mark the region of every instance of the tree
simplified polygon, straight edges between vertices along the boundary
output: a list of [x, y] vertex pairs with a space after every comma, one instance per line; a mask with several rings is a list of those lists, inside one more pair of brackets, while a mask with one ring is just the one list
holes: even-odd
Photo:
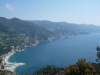
[[98, 51], [100, 51], [100, 47], [98, 45], [96, 49]]
[[24, 75], [29, 75], [26, 73], [24, 73]]
[[69, 65], [69, 66], [65, 68], [65, 71], [66, 75], [98, 75], [95, 69], [91, 63], [87, 63], [85, 59], [80, 59], [82, 60], [78, 60], [75, 65]]
[[94, 67], [91, 63], [85, 61], [87, 60], [83, 59], [80, 59], [82, 60], [79, 60], [75, 63], [77, 64], [66, 66], [68, 67], [62, 68], [58, 68], [54, 66], [50, 66], [50, 65], [39, 70], [32, 74], [35, 75], [98, 75]]
[[4, 65], [1, 65], [1, 69], [4, 69]]
[[99, 62], [100, 62], [100, 47], [98, 45], [96, 49], [97, 51], [97, 57], [96, 61]]

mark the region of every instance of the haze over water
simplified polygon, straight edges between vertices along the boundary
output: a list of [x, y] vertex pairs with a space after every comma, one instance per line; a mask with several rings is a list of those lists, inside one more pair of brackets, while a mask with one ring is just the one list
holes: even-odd
[[96, 56], [97, 50], [96, 52], [96, 47], [99, 46], [100, 46], [100, 33], [91, 33], [93, 34], [85, 35], [80, 35], [68, 38], [64, 38], [55, 40], [48, 42], [43, 42], [38, 45], [35, 47], [28, 47], [24, 49], [27, 51], [17, 53], [10, 57], [9, 61], [12, 62], [22, 62], [27, 64], [24, 66], [19, 67], [15, 70], [18, 74], [22, 74], [26, 72], [30, 74], [31, 74], [35, 71], [45, 66], [50, 65], [54, 65], [58, 67], [61, 67], [61, 63], [63, 68], [64, 67], [70, 64], [75, 64], [75, 62], [79, 59], [84, 58], [88, 61], [95, 62]]

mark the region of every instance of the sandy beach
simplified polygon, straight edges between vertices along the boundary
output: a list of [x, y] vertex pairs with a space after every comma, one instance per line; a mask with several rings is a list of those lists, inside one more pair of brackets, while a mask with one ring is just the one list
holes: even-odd
[[5, 66], [5, 70], [8, 70], [14, 72], [14, 71], [16, 67], [25, 65], [25, 63], [15, 63], [17, 62], [13, 63], [7, 61], [9, 60], [10, 56], [11, 56], [16, 52], [11, 52], [7, 54], [4, 60], [5, 64], [6, 63], [4, 66]]

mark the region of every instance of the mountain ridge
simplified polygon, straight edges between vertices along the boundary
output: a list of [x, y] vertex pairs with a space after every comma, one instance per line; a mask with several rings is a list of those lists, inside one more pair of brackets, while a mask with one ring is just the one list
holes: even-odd
[[34, 21], [31, 20], [30, 22], [37, 24], [51, 31], [59, 36], [60, 36], [60, 34], [61, 32], [63, 36], [67, 36], [67, 34], [71, 35], [69, 36], [74, 35], [87, 34], [96, 32], [100, 32], [100, 26], [91, 25], [83, 24], [78, 24], [63, 22], [53, 22], [49, 21], [45, 20], [47, 21], [43, 20], [44, 21], [40, 20], [42, 21], [38, 20], [32, 20]]
[[[11, 50], [11, 46], [17, 47], [18, 46], [22, 46], [23, 44], [25, 45], [29, 45], [30, 47], [30, 45], [34, 46], [40, 42], [45, 41], [47, 41], [57, 38], [54, 33], [53, 33], [46, 29], [40, 26], [35, 24], [28, 21], [21, 20], [17, 18], [7, 19], [3, 17], [0, 17], [0, 55], [3, 54], [4, 54], [10, 51]], [[5, 48], [6, 46], [6, 50]]]

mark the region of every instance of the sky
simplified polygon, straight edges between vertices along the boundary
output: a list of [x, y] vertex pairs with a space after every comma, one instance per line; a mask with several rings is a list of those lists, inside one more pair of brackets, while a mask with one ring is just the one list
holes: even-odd
[[24, 20], [47, 20], [55, 22], [64, 22], [80, 24], [89, 24], [100, 25], [100, 0], [0, 0], [0, 17], [4, 17], [9, 19], [14, 17]]

